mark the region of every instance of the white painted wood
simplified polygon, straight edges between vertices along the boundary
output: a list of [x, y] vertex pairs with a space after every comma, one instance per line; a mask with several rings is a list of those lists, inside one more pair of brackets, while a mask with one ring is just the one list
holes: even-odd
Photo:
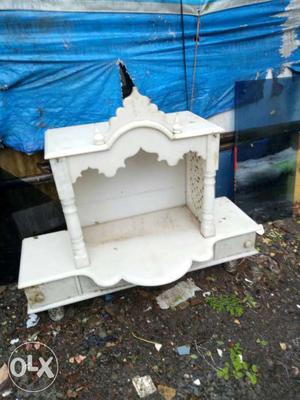
[[180, 160], [176, 166], [172, 167], [168, 166], [166, 162], [157, 162], [157, 155], [146, 153], [141, 151], [135, 156], [126, 160], [126, 168], [119, 169], [116, 175], [112, 178], [106, 178], [103, 174], [99, 174], [97, 170], [87, 170], [82, 173], [82, 177], [78, 178], [74, 185], [74, 189], [79, 216], [82, 226], [92, 225], [96, 223], [100, 223], [173, 207], [185, 204], [185, 164], [184, 160]]
[[[110, 136], [109, 122], [97, 123], [73, 126], [47, 130], [45, 136], [45, 159], [57, 158], [104, 151], [109, 150], [115, 142], [119, 140], [122, 135], [114, 135]], [[138, 123], [125, 132], [127, 133], [136, 130], [157, 131], [167, 138], [171, 141], [179, 141], [190, 138], [204, 136], [216, 133], [223, 133], [223, 128], [188, 111], [181, 111], [183, 112], [165, 114], [172, 123], [167, 125], [167, 129], [171, 130], [172, 124], [172, 136], [163, 129], [161, 131], [159, 124], [148, 124], [152, 116], [150, 113], [147, 120], [133, 121]], [[103, 138], [101, 138], [102, 145], [95, 144], [95, 135], [101, 134]]]
[[[132, 94], [124, 100], [123, 105], [107, 123], [95, 124], [51, 130], [46, 133], [45, 156], [50, 159], [58, 192], [62, 203], [72, 244], [73, 252], [77, 267], [88, 265], [88, 256], [80, 227], [137, 215], [180, 205], [187, 203], [201, 225], [201, 232], [206, 238], [215, 234], [214, 219], [214, 202], [215, 172], [218, 167], [219, 134], [223, 129], [189, 112], [183, 112], [167, 114], [160, 111], [147, 97], [142, 96], [135, 87]], [[81, 178], [75, 190], [78, 212], [76, 207], [72, 185], [82, 176], [85, 170], [86, 182]], [[97, 170], [101, 176], [99, 185], [94, 174], [90, 170]], [[171, 171], [170, 166], [175, 167], [179, 162], [180, 175], [176, 176], [177, 171]], [[185, 170], [190, 169], [188, 174], [182, 172], [182, 164], [186, 156]], [[139, 155], [141, 150], [153, 156]], [[201, 184], [196, 189], [196, 180], [201, 180]], [[192, 152], [194, 162], [188, 162]], [[112, 182], [103, 177], [110, 178], [117, 176]], [[202, 164], [201, 170], [195, 167]]]
[[[29, 303], [29, 310], [40, 310], [54, 307], [134, 285], [156, 286], [169, 283], [181, 277], [192, 268], [195, 262], [202, 267], [212, 265], [218, 260], [255, 252], [253, 236], [262, 229], [226, 198], [215, 199], [215, 174], [218, 167], [219, 145], [220, 134], [223, 129], [189, 112], [164, 114], [144, 96], [134, 89], [132, 94], [124, 100], [123, 105], [108, 122], [70, 127], [46, 131], [45, 155], [50, 161], [57, 189], [62, 205], [68, 230], [23, 240], [19, 281], [19, 288], [25, 288]], [[247, 240], [247, 251], [243, 243]]]
[[[62, 299], [59, 295], [56, 289], [56, 281], [42, 285], [36, 286], [39, 292], [44, 292], [44, 288], [49, 294], [46, 298], [46, 302], [31, 304], [29, 301], [27, 310], [28, 314], [42, 312], [54, 308], [71, 304], [107, 294], [134, 287], [135, 285], [127, 283], [123, 281], [119, 284], [108, 288], [102, 288], [94, 284], [94, 285], [89, 284], [81, 285], [86, 288], [79, 294], [75, 289], [72, 296], [66, 296]], [[189, 271], [190, 272], [209, 267], [217, 265], [221, 265], [230, 261], [252, 256], [258, 253], [255, 249], [236, 253], [236, 254], [227, 257], [217, 258], [204, 262], [199, 263], [197, 262], [193, 263]], [[72, 280], [75, 278], [68, 278], [62, 282], [64, 285], [68, 285], [68, 290], [73, 284]], [[25, 289], [25, 293], [28, 298], [33, 288]], [[89, 278], [81, 277], [81, 279], [88, 279], [92, 282]], [[68, 281], [71, 281], [69, 286]]]
[[51, 160], [51, 166], [57, 190], [62, 207], [71, 241], [75, 263], [77, 268], [86, 267], [89, 263], [89, 259], [83, 238], [81, 226], [75, 203], [75, 197], [68, 170], [65, 157], [58, 160]]
[[[23, 240], [22, 253], [19, 280], [19, 288], [25, 288], [74, 276], [86, 276], [90, 278], [98, 285], [102, 287], [113, 286], [122, 280], [134, 284], [150, 286], [155, 286], [171, 282], [183, 276], [191, 267], [193, 261], [204, 262], [214, 259], [215, 245], [222, 240], [256, 232], [262, 234], [264, 230], [229, 200], [225, 198], [217, 198], [215, 212], [216, 236], [205, 239], [200, 233], [197, 221], [186, 207], [179, 207], [132, 218], [101, 224], [83, 229], [90, 257], [90, 266], [79, 269], [74, 268], [71, 243], [67, 232], [65, 231], [42, 235], [37, 238], [28, 238]], [[251, 250], [238, 247], [236, 253], [243, 253]], [[53, 255], [45, 258], [45, 254]]]
[[204, 189], [204, 179], [205, 161], [194, 152], [191, 152], [186, 155], [186, 203], [188, 207], [198, 220], [200, 223], [202, 218], [202, 209]]
[[131, 131], [120, 137], [109, 150], [96, 153], [85, 153], [72, 156], [67, 158], [70, 175], [73, 183], [83, 174], [81, 173], [89, 168], [96, 169], [107, 177], [113, 177], [119, 169], [126, 167], [125, 161], [137, 154], [142, 150], [145, 152], [156, 154], [158, 161], [166, 161], [169, 166], [174, 166], [190, 151], [196, 152], [200, 156], [205, 159], [207, 155], [206, 144], [208, 136], [202, 136], [173, 141], [156, 130], [152, 130], [149, 128], [140, 128]]

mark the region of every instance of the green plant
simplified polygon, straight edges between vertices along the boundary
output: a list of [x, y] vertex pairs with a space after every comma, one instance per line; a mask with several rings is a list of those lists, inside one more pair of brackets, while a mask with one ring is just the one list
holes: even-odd
[[238, 380], [245, 377], [248, 378], [251, 384], [255, 385], [257, 382], [257, 366], [254, 364], [250, 367], [248, 363], [243, 360], [242, 349], [239, 343], [236, 343], [229, 351], [230, 355], [230, 359], [231, 363], [226, 362], [224, 367], [217, 370], [217, 377], [227, 380], [232, 376]]
[[244, 298], [243, 301], [243, 302], [247, 307], [252, 308], [256, 308], [257, 304], [257, 303], [252, 296], [247, 294]]
[[259, 337], [256, 341], [256, 343], [257, 343], [264, 347], [268, 345], [268, 341], [267, 341], [263, 339], [259, 339]]
[[217, 371], [217, 376], [220, 378], [222, 378], [226, 380], [229, 380], [230, 374], [229, 375], [230, 370], [230, 366], [228, 362], [226, 362], [224, 367], [221, 369], [220, 367]]
[[243, 305], [237, 296], [233, 295], [225, 295], [221, 296], [212, 296], [206, 297], [206, 301], [208, 305], [218, 312], [224, 312], [224, 311], [228, 312], [231, 316], [235, 317], [239, 317], [243, 315], [244, 311], [244, 309]]

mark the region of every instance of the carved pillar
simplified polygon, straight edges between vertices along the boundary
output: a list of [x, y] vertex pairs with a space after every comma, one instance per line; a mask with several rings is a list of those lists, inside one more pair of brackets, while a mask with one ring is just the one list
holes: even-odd
[[50, 161], [56, 186], [63, 210], [68, 230], [70, 236], [75, 263], [77, 268], [85, 267], [89, 265], [89, 260], [87, 250], [85, 244], [75, 202], [75, 197], [70, 177], [66, 158], [59, 159], [53, 159]]
[[203, 189], [202, 216], [201, 221], [201, 232], [204, 237], [210, 237], [216, 235], [215, 228], [215, 215], [214, 211], [215, 199], [215, 177], [218, 166], [219, 140], [219, 135], [209, 135], [207, 138], [207, 144], [206, 159], [203, 174], [204, 172]]
[[201, 228], [201, 232], [204, 237], [210, 237], [215, 235], [214, 211], [215, 189], [215, 171], [206, 170], [204, 174], [204, 185], [203, 198], [202, 209]]

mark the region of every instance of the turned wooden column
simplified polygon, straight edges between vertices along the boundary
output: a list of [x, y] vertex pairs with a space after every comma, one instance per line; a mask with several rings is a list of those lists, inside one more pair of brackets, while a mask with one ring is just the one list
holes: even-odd
[[203, 196], [202, 207], [201, 228], [201, 232], [204, 237], [211, 237], [216, 234], [215, 229], [214, 204], [215, 206], [215, 181], [216, 171], [218, 168], [219, 140], [219, 135], [207, 135], [207, 144], [206, 159], [203, 173], [204, 177], [203, 184]]
[[85, 245], [80, 222], [75, 201], [75, 197], [73, 188], [68, 169], [67, 161], [65, 157], [58, 159], [54, 159], [50, 160], [52, 170], [56, 186], [63, 210], [71, 242], [76, 267], [79, 268], [84, 267], [89, 265], [89, 260], [87, 250]]

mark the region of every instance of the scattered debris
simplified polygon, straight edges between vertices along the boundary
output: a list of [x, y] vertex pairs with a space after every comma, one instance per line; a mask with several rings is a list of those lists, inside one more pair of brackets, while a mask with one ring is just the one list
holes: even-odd
[[12, 389], [8, 389], [6, 390], [2, 393], [2, 397], [4, 398], [9, 396], [12, 392]]
[[227, 273], [233, 274], [237, 272], [238, 267], [243, 261], [243, 259], [239, 260], [232, 260], [225, 263], [225, 269]]
[[48, 310], [48, 314], [50, 319], [54, 322], [56, 322], [60, 321], [64, 318], [65, 310], [64, 312], [64, 307], [58, 307]]
[[209, 291], [207, 291], [203, 293], [203, 297], [211, 296], [211, 292]]
[[132, 382], [140, 398], [144, 398], [156, 392], [156, 388], [153, 382], [151, 377], [148, 375], [142, 377], [138, 376], [134, 377], [132, 380]]
[[72, 398], [70, 399], [74, 398], [77, 398], [78, 394], [77, 392], [70, 389], [69, 389], [66, 394], [67, 396], [67, 398]]
[[283, 342], [280, 342], [280, 346], [281, 350], [286, 351], [287, 349], [287, 344]]
[[32, 341], [36, 341], [38, 338], [38, 334], [41, 332], [37, 331], [39, 332], [36, 332], [33, 334], [29, 336], [28, 336], [27, 340], [28, 342]]
[[90, 334], [92, 335], [90, 335], [86, 337], [87, 347], [90, 348], [97, 346], [102, 347], [110, 347], [115, 346], [118, 341], [118, 340], [115, 336], [111, 335], [107, 335], [105, 338], [99, 336], [101, 335]]
[[[267, 269], [273, 273], [278, 275], [280, 272], [280, 267], [278, 263], [273, 257], [277, 256], [276, 255], [274, 252], [270, 252], [270, 256], [265, 254], [260, 254], [257, 256], [259, 263], [260, 266]], [[257, 258], [256, 261], [257, 263]]]
[[257, 338], [256, 343], [260, 344], [263, 348], [264, 347], [268, 345], [268, 341], [267, 341], [263, 339]]
[[203, 304], [203, 299], [199, 297], [198, 298], [196, 297], [192, 298], [190, 301], [190, 305], [192, 306], [196, 306], [202, 304]]
[[9, 372], [8, 367], [6, 363], [4, 363], [0, 369], [0, 385], [1, 385], [7, 380], [9, 376]]
[[200, 386], [201, 384], [200, 379], [197, 379], [193, 381], [193, 384], [197, 386]]
[[29, 313], [28, 318], [26, 322], [26, 327], [29, 328], [36, 326], [38, 323], [40, 318], [39, 317], [37, 314], [30, 314]]
[[36, 350], [38, 350], [41, 346], [41, 344], [39, 343], [34, 343], [33, 345]]
[[[268, 254], [273, 251], [281, 270], [279, 275], [272, 272], [269, 267], [261, 265], [261, 259], [258, 255], [245, 259], [236, 275], [229, 275], [223, 268], [215, 267], [198, 271], [188, 275], [201, 290], [193, 297], [176, 306], [176, 311], [162, 310], [156, 303], [155, 297], [177, 284], [177, 281], [167, 287], [142, 289], [137, 287], [116, 295], [111, 303], [105, 303], [102, 296], [66, 307], [67, 318], [59, 323], [50, 321], [46, 314], [38, 313], [40, 320], [34, 328], [26, 329], [27, 312], [23, 306], [24, 294], [9, 286], [1, 296], [0, 328], [2, 343], [0, 369], [12, 350], [24, 341], [41, 341], [53, 348], [58, 357], [60, 365], [60, 377], [49, 391], [48, 397], [64, 400], [94, 399], [158, 399], [162, 400], [189, 399], [268, 399], [275, 392], [278, 397], [296, 399], [299, 391], [297, 385], [300, 375], [299, 359], [300, 339], [297, 322], [300, 311], [300, 299], [298, 290], [300, 259], [299, 254], [300, 218], [296, 237], [283, 232], [282, 243], [273, 239], [271, 244], [264, 244], [258, 236], [258, 242], [263, 253]], [[244, 309], [243, 317], [232, 317], [227, 311], [220, 313], [207, 305], [206, 299], [224, 295], [235, 295]], [[150, 374], [157, 391], [146, 398], [140, 398], [131, 382], [136, 375], [144, 376]], [[9, 378], [0, 387], [0, 399], [19, 400], [35, 396], [22, 394], [13, 387]], [[261, 279], [257, 285], [251, 271], [251, 263], [259, 265]], [[183, 345], [191, 345], [190, 355], [179, 356], [176, 347]], [[234, 351], [231, 359], [230, 350], [238, 340], [242, 346], [241, 352]], [[130, 332], [154, 342], [148, 344], [133, 337]], [[163, 345], [159, 353], [155, 348], [156, 341]], [[289, 230], [293, 221], [289, 219], [284, 225]], [[248, 373], [253, 381], [257, 380], [256, 388], [249, 382]], [[17, 338], [21, 339], [19, 343], [9, 344]], [[31, 350], [35, 348], [36, 344], [30, 342]], [[280, 342], [284, 343], [285, 351], [281, 349]], [[222, 358], [218, 353], [218, 349], [222, 350]], [[253, 284], [246, 282], [245, 278], [251, 280]], [[83, 391], [77, 391], [82, 384]], [[243, 375], [239, 380], [239, 371]], [[217, 373], [224, 377], [218, 378]]]
[[82, 355], [78, 355], [74, 357], [71, 357], [69, 360], [69, 362], [73, 364], [75, 361], [78, 364], [82, 363], [82, 361], [84, 361], [87, 357]]
[[139, 340], [150, 344], [153, 344], [157, 351], [159, 352], [162, 347], [162, 344], [161, 344], [157, 342], [142, 338], [137, 336], [132, 332], [133, 337], [134, 337]]
[[183, 302], [178, 305], [178, 309], [183, 310], [189, 307], [190, 306], [190, 302], [189, 301], [185, 301]]
[[195, 292], [202, 289], [195, 285], [194, 281], [190, 278], [185, 281], [180, 282], [170, 289], [167, 290], [161, 294], [156, 298], [157, 302], [161, 309], [166, 309], [175, 307], [178, 305], [195, 296]]
[[19, 342], [20, 339], [18, 338], [14, 339], [13, 338], [10, 342], [11, 345], [13, 345]]
[[190, 354], [191, 346], [189, 345], [181, 345], [183, 346], [178, 346], [176, 349], [178, 354], [181, 356], [188, 355]]
[[176, 389], [166, 386], [162, 385], [158, 385], [157, 390], [158, 388], [158, 391], [163, 398], [165, 400], [172, 400], [176, 395]]
[[221, 349], [217, 348], [217, 352], [220, 357], [224, 356], [223, 355], [223, 351]]

